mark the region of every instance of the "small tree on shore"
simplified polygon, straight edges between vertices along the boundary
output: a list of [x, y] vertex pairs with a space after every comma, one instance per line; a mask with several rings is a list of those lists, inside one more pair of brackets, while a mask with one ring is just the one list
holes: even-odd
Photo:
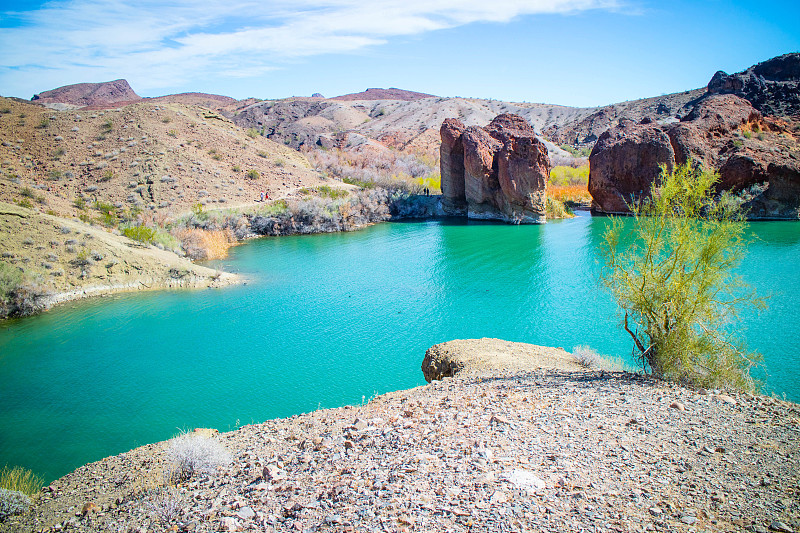
[[730, 336], [730, 325], [745, 307], [763, 308], [764, 303], [734, 272], [747, 251], [746, 224], [739, 199], [727, 192], [715, 196], [714, 187], [719, 178], [717, 174], [683, 165], [670, 174], [663, 168], [660, 183], [654, 184], [650, 196], [631, 204], [632, 220], [615, 218], [604, 235], [603, 251], [606, 264], [601, 278], [624, 312], [624, 328], [633, 340], [642, 369], [658, 376], [705, 386], [723, 386], [752, 391], [755, 385], [749, 370], [761, 360], [760, 354], [749, 352]]

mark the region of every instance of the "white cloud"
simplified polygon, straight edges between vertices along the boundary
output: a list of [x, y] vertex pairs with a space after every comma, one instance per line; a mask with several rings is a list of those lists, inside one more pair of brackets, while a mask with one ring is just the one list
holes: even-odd
[[97, 81], [126, 77], [136, 89], [144, 91], [177, 85], [211, 76], [254, 77], [280, 66], [283, 62], [313, 55], [347, 52], [382, 44], [393, 37], [412, 35], [477, 22], [506, 22], [523, 15], [578, 12], [590, 9], [611, 9], [617, 6], [616, 0], [412, 0], [322, 0], [226, 1], [172, 0], [168, 3], [145, 0], [136, 3], [117, 0], [55, 0], [34, 11], [0, 13], [0, 18], [22, 20], [21, 26], [0, 29], [0, 94], [23, 95], [52, 87], [47, 81], [59, 79], [58, 85], [83, 81]]

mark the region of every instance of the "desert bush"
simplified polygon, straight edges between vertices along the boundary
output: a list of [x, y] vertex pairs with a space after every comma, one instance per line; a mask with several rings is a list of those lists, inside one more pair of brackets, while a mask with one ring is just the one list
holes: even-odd
[[574, 216], [573, 212], [560, 201], [550, 196], [546, 197], [546, 217], [550, 219], [569, 218]]
[[[735, 271], [745, 254], [748, 242], [745, 236], [746, 225], [741, 208], [741, 201], [727, 192], [715, 196], [714, 187], [719, 179], [718, 174], [682, 165], [669, 174], [663, 168], [661, 181], [653, 186], [650, 196], [630, 205], [633, 220], [614, 219], [604, 235], [603, 249], [606, 265], [601, 279], [610, 290], [624, 312], [623, 328], [632, 338], [642, 368], [658, 376], [704, 386], [720, 386], [751, 390], [755, 386], [749, 370], [761, 360], [759, 355], [748, 351], [731, 336], [729, 326], [743, 307], [763, 308], [765, 302], [741, 282]], [[634, 330], [629, 327], [629, 319], [634, 323]]]
[[191, 433], [184, 433], [170, 440], [167, 452], [167, 458], [171, 468], [171, 477], [177, 481], [183, 481], [189, 479], [196, 474], [214, 474], [218, 467], [225, 466], [231, 462], [232, 458], [229, 452], [215, 439]]
[[258, 151], [257, 154], [260, 157], [264, 158], [268, 158], [268, 153], [264, 151]]
[[39, 129], [46, 129], [50, 124], [50, 119], [46, 117], [43, 117], [40, 121], [36, 127]]
[[113, 179], [115, 175], [114, 176], [114, 172], [110, 169], [107, 169], [99, 179], [98, 181], [101, 182], [107, 182]]
[[246, 133], [247, 136], [254, 139], [255, 138], [259, 136], [260, 136], [260, 134], [258, 130], [254, 128], [249, 128]]
[[37, 494], [41, 489], [43, 485], [43, 479], [39, 476], [35, 475], [32, 471], [18, 466], [10, 467], [6, 465], [0, 471], [0, 487], [9, 490], [17, 491], [31, 496]]
[[0, 521], [4, 521], [7, 517], [25, 512], [31, 506], [31, 501], [29, 497], [21, 492], [13, 490], [9, 490], [4, 488], [0, 488]]
[[85, 210], [87, 206], [86, 203], [85, 199], [81, 197], [76, 197], [74, 201], [73, 200], [73, 205], [77, 208], [81, 210]]
[[577, 363], [582, 367], [587, 369], [598, 368], [601, 362], [601, 357], [596, 350], [584, 345], [575, 346], [572, 353]]
[[251, 169], [247, 171], [246, 176], [248, 179], [255, 180], [260, 178], [260, 175], [258, 171], [254, 169]]
[[28, 277], [17, 268], [4, 262], [0, 261], [0, 319], [12, 316], [27, 316], [35, 314], [46, 309], [50, 292]]
[[107, 119], [106, 121], [102, 123], [101, 128], [104, 132], [109, 132], [113, 130], [113, 120], [111, 119]]
[[24, 187], [20, 192], [20, 195], [27, 198], [34, 198], [34, 194], [33, 190], [28, 187]]
[[167, 135], [174, 138], [177, 137], [177, 131], [173, 129], [169, 129], [171, 130], [168, 130]]
[[180, 516], [184, 502], [179, 492], [173, 487], [161, 487], [144, 492], [142, 498], [145, 508], [156, 522], [160, 522], [163, 526], [167, 526]]
[[149, 227], [141, 225], [136, 225], [121, 229], [123, 234], [123, 235], [133, 240], [144, 243], [152, 243], [155, 235], [155, 230]]
[[235, 172], [240, 172], [241, 170], [241, 166], [237, 164], [232, 166], [232, 170]]
[[322, 185], [316, 189], [318, 193], [321, 197], [326, 198], [337, 199], [346, 197], [350, 194], [347, 190], [339, 188], [333, 188], [327, 185]]

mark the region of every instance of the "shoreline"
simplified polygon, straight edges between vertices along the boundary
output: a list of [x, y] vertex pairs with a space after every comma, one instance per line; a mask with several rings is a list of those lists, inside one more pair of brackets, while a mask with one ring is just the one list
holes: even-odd
[[[627, 372], [558, 368], [564, 363], [541, 356], [522, 366], [516, 353], [512, 367], [486, 362], [427, 385], [383, 394], [362, 405], [325, 409], [249, 425], [224, 433], [204, 429], [201, 436], [223, 445], [233, 459], [212, 474], [202, 474], [172, 485], [160, 475], [169, 468], [168, 441], [150, 444], [83, 466], [45, 487], [29, 513], [0, 522], [0, 531], [120, 530], [227, 531], [330, 531], [355, 530], [550, 531], [583, 530], [760, 531], [780, 522], [792, 531], [800, 522], [800, 507], [792, 497], [800, 462], [797, 434], [799, 405], [758, 395], [699, 391]], [[484, 352], [484, 340], [500, 347], [505, 341], [483, 339], [446, 343], [457, 359], [468, 349]], [[177, 509], [165, 520], [158, 510], [174, 500]], [[506, 356], [523, 345], [507, 343]], [[555, 349], [526, 345], [545, 354]]]

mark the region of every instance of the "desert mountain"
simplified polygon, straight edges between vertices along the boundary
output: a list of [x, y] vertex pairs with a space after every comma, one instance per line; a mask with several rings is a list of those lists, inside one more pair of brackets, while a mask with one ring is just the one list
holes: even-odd
[[[55, 104], [64, 104], [77, 107], [97, 106], [102, 107], [116, 104], [120, 105], [137, 101], [142, 98], [135, 93], [126, 80], [120, 79], [112, 81], [97, 83], [83, 83], [64, 86], [38, 94], [33, 96], [32, 100], [42, 105]], [[63, 105], [60, 109], [66, 109]]]
[[353, 93], [330, 98], [333, 100], [347, 101], [362, 100], [394, 100], [411, 101], [426, 98], [433, 97], [434, 95], [395, 88], [384, 89], [380, 88], [369, 88], [364, 91], [359, 93]]

